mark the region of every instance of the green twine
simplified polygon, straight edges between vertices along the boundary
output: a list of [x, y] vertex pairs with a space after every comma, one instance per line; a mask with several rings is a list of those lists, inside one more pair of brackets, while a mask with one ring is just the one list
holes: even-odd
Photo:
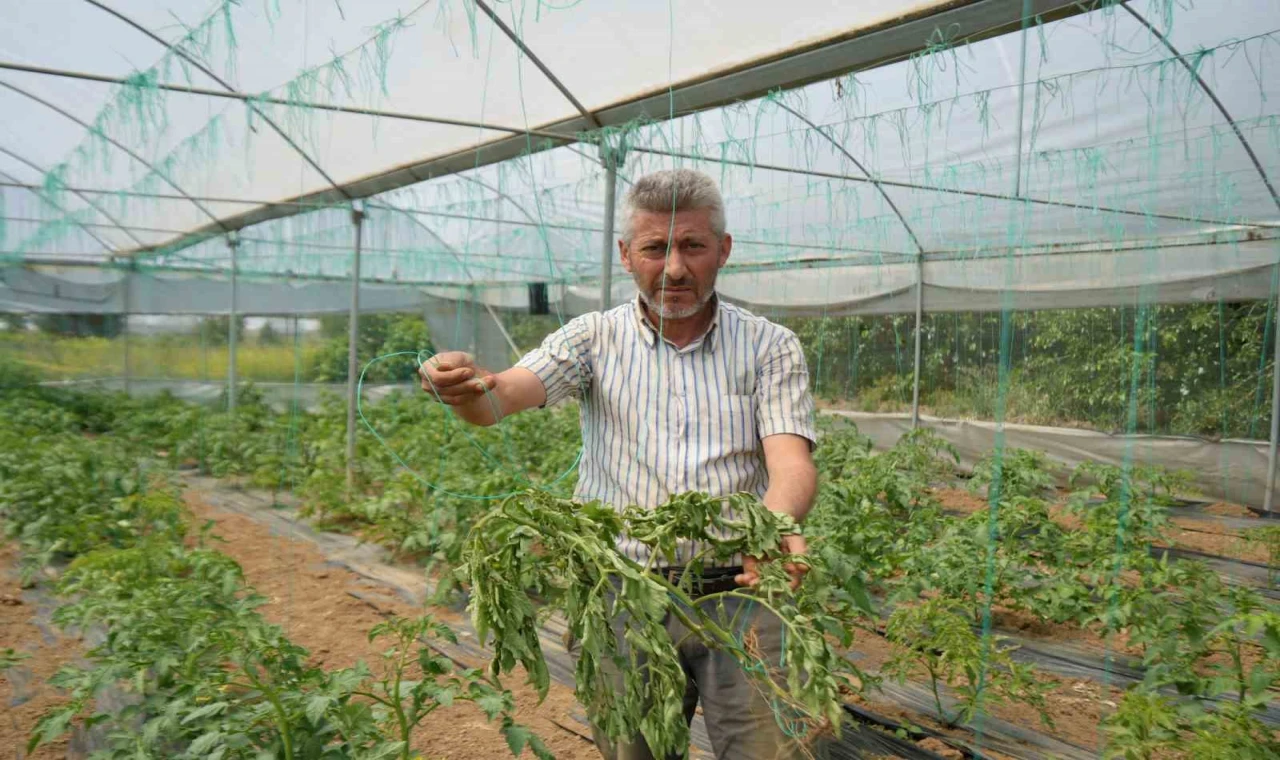
[[1255, 396], [1254, 412], [1250, 419], [1249, 438], [1256, 438], [1256, 426], [1261, 416], [1264, 400], [1263, 396], [1266, 377], [1265, 369], [1268, 353], [1267, 349], [1272, 343], [1274, 339], [1273, 335], [1277, 295], [1280, 290], [1280, 264], [1273, 266], [1271, 289], [1264, 326], [1262, 342], [1260, 347], [1258, 369], [1258, 381]]

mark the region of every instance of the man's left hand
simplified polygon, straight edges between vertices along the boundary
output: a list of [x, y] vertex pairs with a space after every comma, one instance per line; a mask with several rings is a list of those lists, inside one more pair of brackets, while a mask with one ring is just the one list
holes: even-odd
[[[759, 582], [758, 566], [763, 561], [769, 561], [754, 557], [743, 557], [743, 572], [735, 577], [736, 582], [741, 586], [754, 586]], [[787, 555], [802, 555], [807, 553], [807, 545], [803, 536], [794, 534], [782, 537], [781, 548], [782, 552]], [[809, 567], [801, 563], [786, 562], [783, 567], [791, 577], [791, 587], [793, 591], [797, 589]]]

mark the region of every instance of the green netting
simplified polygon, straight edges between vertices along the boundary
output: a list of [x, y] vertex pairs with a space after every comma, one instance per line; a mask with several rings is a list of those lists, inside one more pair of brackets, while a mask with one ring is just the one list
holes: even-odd
[[[537, 429], [501, 427], [458, 442], [415, 437], [404, 420], [423, 413], [439, 433], [457, 422], [385, 390], [414, 384], [417, 360], [449, 347], [472, 351], [494, 369], [507, 366], [572, 317], [601, 307], [606, 156], [618, 157], [617, 193], [651, 170], [693, 166], [715, 177], [725, 196], [734, 254], [718, 280], [721, 295], [796, 331], [824, 419], [852, 419], [885, 455], [863, 452], [849, 471], [830, 470], [815, 524], [850, 533], [845, 560], [880, 591], [883, 617], [935, 597], [980, 637], [979, 656], [952, 691], [971, 703], [961, 738], [979, 754], [1011, 736], [985, 692], [1009, 698], [1011, 668], [1000, 640], [1024, 613], [1098, 633], [1099, 735], [1087, 751], [1149, 742], [1161, 749], [1235, 730], [1227, 757], [1274, 729], [1275, 650], [1250, 649], [1264, 663], [1260, 691], [1199, 711], [1225, 692], [1185, 650], [1213, 648], [1176, 585], [1185, 579], [1147, 556], [1170, 538], [1152, 526], [1196, 500], [1267, 505], [1280, 262], [1280, 117], [1274, 68], [1280, 49], [1280, 12], [1251, 2], [1093, 2], [1053, 9], [1031, 1], [995, 35], [960, 23], [936, 25], [916, 48], [851, 72], [835, 68], [758, 97], [687, 108], [674, 74], [688, 34], [679, 2], [657, 11], [667, 68], [636, 81], [666, 97], [662, 108], [622, 120], [603, 107], [637, 95], [629, 91], [578, 103], [570, 91], [591, 72], [547, 72], [533, 41], [568, 47], [605, 12], [590, 4], [425, 2], [408, 9], [226, 1], [170, 33], [155, 64], [126, 75], [95, 109], [50, 109], [27, 78], [5, 86], [4, 99], [75, 131], [52, 164], [25, 155], [37, 139], [0, 140], [0, 312], [6, 314], [0, 352], [50, 382], [98, 380], [140, 394], [164, 389], [202, 402], [194, 460], [214, 474], [229, 438], [263, 434], [254, 478], [317, 504], [320, 519], [351, 520], [435, 563], [451, 564], [477, 506], [529, 487], [566, 496], [577, 454], [539, 457]], [[351, 279], [360, 281], [356, 357], [366, 388], [352, 464], [343, 445], [339, 396], [356, 383], [347, 362]], [[867, 480], [883, 465], [922, 495], [894, 518], [907, 537], [891, 537], [868, 505], [894, 500], [893, 488]], [[914, 418], [953, 444], [963, 478], [899, 460], [930, 446]], [[1254, 636], [1253, 597], [1222, 595], [1223, 618]], [[1030, 532], [1057, 536], [1062, 519], [1098, 540], [1083, 549], [1068, 537], [1023, 551]], [[931, 555], [969, 563], [937, 569], [922, 586], [892, 586]], [[1178, 626], [1136, 634], [1157, 595]], [[577, 449], [572, 418], [550, 414], [547, 428]], [[607, 307], [634, 293], [616, 264]], [[271, 44], [280, 44], [281, 77], [262, 73]], [[1079, 571], [1042, 578], [1049, 557]], [[822, 445], [862, 447], [833, 429]], [[1145, 657], [1146, 677], [1128, 678], [1125, 667]], [[327, 22], [334, 38], [317, 42], [308, 29]], [[1148, 466], [1156, 462], [1192, 471], [1183, 478]], [[219, 410], [244, 393], [240, 418]], [[1038, 490], [1020, 491], [1022, 478], [1047, 478]], [[1014, 565], [1034, 594], [1008, 582]], [[1096, 459], [1069, 481], [1068, 465]], [[954, 498], [968, 479], [972, 502]], [[698, 86], [716, 88], [713, 66]]]

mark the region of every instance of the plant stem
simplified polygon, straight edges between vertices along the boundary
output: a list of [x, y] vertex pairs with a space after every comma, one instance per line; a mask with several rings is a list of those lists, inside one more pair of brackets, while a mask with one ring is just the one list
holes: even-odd
[[254, 674], [246, 668], [244, 671], [253, 687], [261, 692], [271, 704], [276, 715], [284, 751], [285, 760], [293, 760], [292, 740], [288, 725], [287, 715], [273, 690], [258, 680]]
[[392, 694], [392, 701], [403, 744], [401, 751], [401, 760], [410, 760], [410, 748], [409, 744], [411, 727], [407, 723], [407, 719], [404, 713], [402, 699], [400, 691], [402, 680], [405, 656], [408, 649], [404, 637], [402, 636], [394, 672], [394, 690]]
[[952, 723], [948, 718], [944, 710], [942, 705], [938, 688], [938, 676], [931, 664], [926, 661], [925, 666], [930, 678], [930, 685], [935, 704], [940, 720], [949, 727], [953, 727]]

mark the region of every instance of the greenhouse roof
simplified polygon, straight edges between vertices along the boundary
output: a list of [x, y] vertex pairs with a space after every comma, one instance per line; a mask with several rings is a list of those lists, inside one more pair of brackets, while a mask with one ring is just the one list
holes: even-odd
[[[352, 201], [364, 208], [361, 279], [441, 292], [478, 284], [492, 305], [523, 306], [527, 282], [550, 282], [564, 303], [579, 295], [584, 309], [601, 275], [605, 182], [601, 148], [625, 150], [618, 190], [646, 171], [679, 165], [704, 169], [720, 180], [736, 245], [721, 287], [731, 298], [786, 313], [908, 310], [921, 280], [932, 308], [998, 308], [1009, 305], [1091, 305], [1123, 302], [1145, 287], [1164, 300], [1267, 297], [1280, 233], [1280, 126], [1277, 122], [1280, 4], [1247, 0], [1064, 3], [1059, 0], [708, 2], [457, 0], [404, 7], [383, 0], [141, 3], [49, 0], [12, 10], [0, 49], [0, 249], [9, 260], [0, 308], [68, 309], [59, 299], [76, 287], [94, 310], [215, 310], [234, 254], [239, 275], [315, 289], [317, 304], [352, 271]], [[156, 287], [118, 293], [122, 263]], [[267, 293], [261, 311], [297, 311]], [[113, 265], [73, 274], [68, 265]]]

